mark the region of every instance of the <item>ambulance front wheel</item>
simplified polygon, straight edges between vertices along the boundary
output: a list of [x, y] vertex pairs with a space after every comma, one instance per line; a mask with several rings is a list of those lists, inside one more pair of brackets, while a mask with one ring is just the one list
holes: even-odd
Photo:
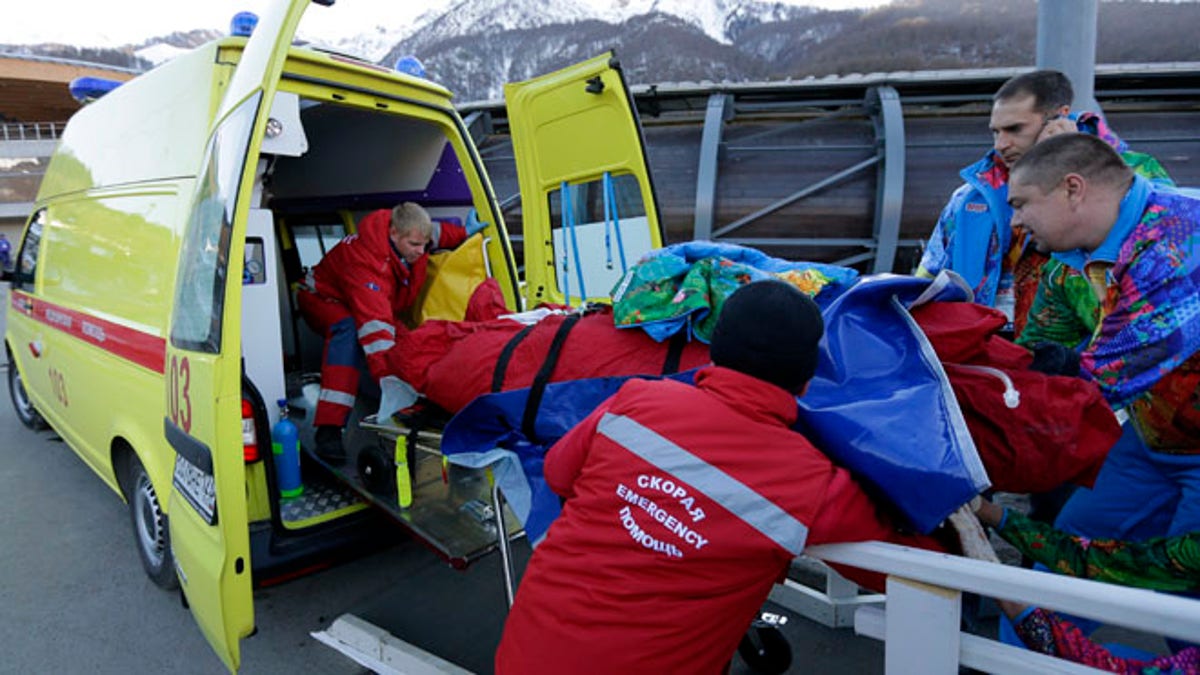
[[8, 365], [8, 384], [11, 399], [18, 418], [24, 426], [36, 431], [44, 430], [48, 426], [29, 398], [16, 364], [10, 359]]
[[131, 453], [126, 484], [128, 503], [135, 540], [144, 569], [154, 583], [165, 590], [174, 590], [178, 585], [170, 543], [167, 519], [158, 496], [143, 466], [136, 456]]

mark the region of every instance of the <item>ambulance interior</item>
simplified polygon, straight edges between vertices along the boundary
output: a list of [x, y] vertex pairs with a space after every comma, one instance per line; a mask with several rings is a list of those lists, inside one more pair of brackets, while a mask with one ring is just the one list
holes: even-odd
[[[275, 136], [264, 140], [245, 245], [246, 267], [243, 276], [243, 359], [245, 376], [252, 384], [267, 415], [256, 415], [256, 427], [269, 430], [279, 419], [278, 399], [287, 399], [290, 418], [298, 425], [302, 448], [313, 449], [312, 422], [318, 393], [323, 339], [307, 326], [296, 305], [295, 288], [313, 266], [370, 211], [410, 201], [423, 205], [435, 221], [463, 223], [476, 202], [470, 184], [481, 185], [473, 166], [459, 161], [469, 155], [449, 116], [439, 111], [401, 102], [377, 103], [375, 109], [308, 99], [281, 90], [271, 109]], [[482, 554], [494, 546], [496, 539], [485, 481], [451, 469], [457, 481], [445, 480], [447, 469], [432, 458], [437, 448], [437, 436], [410, 437], [407, 453], [418, 508], [398, 509], [393, 451], [398, 433], [361, 428], [360, 419], [375, 412], [379, 401], [371, 396], [374, 383], [364, 375], [355, 409], [347, 425], [344, 442], [350, 457], [345, 466], [330, 468], [302, 449], [301, 464], [305, 491], [300, 498], [280, 499], [274, 469], [269, 465], [260, 478], [270, 503], [251, 506], [251, 521], [267, 517], [286, 530], [296, 531], [356, 513], [370, 501], [390, 507], [395, 520], [423, 538], [452, 561]], [[491, 276], [486, 254], [479, 254], [479, 277]], [[385, 481], [363, 489], [365, 472]], [[462, 246], [492, 247], [477, 236]], [[486, 201], [479, 200], [481, 219], [489, 219]]]
[[[421, 204], [435, 220], [462, 224], [475, 203], [465, 172], [475, 170], [460, 163], [458, 152], [465, 154], [466, 148], [455, 148], [447, 128], [428, 119], [432, 111], [422, 110], [425, 120], [404, 113], [404, 103], [393, 106], [401, 110], [373, 110], [336, 104], [297, 100], [285, 91], [278, 96], [272, 110], [291, 109], [297, 117], [284, 124], [276, 142], [264, 142], [263, 206], [272, 212], [278, 234], [282, 268], [289, 287], [295, 284], [345, 235], [353, 232], [356, 222], [368, 212], [410, 201]], [[304, 325], [289, 304], [283, 307], [287, 320], [283, 322], [285, 360], [297, 371], [320, 371], [320, 338], [299, 328]], [[452, 122], [447, 116], [443, 122], [448, 127]]]

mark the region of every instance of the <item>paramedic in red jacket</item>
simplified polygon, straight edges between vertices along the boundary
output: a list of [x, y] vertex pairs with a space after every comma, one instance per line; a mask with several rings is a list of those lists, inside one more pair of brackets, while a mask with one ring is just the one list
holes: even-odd
[[562, 513], [537, 547], [523, 577], [495, 659], [496, 673], [722, 673], [775, 582], [782, 580], [792, 560], [810, 544], [898, 538], [851, 476], [790, 428], [798, 416], [795, 396], [804, 392], [816, 366], [823, 321], [815, 302], [791, 286], [777, 281], [758, 281], [739, 289], [725, 302], [711, 341], [712, 365], [696, 373], [696, 386], [666, 380], [631, 380], [546, 453], [544, 479], [565, 501]]
[[315, 416], [317, 454], [330, 461], [339, 463], [346, 458], [340, 435], [356, 399], [363, 353], [370, 375], [377, 381], [397, 370], [390, 362], [400, 314], [414, 305], [426, 277], [427, 251], [432, 240], [440, 248], [452, 248], [465, 241], [467, 234], [463, 226], [446, 223], [435, 224], [422, 206], [408, 201], [392, 209], [374, 210], [360, 221], [357, 234], [347, 236], [334, 246], [311, 271], [306, 283], [298, 292], [298, 304], [309, 326], [326, 338], [321, 371], [321, 388]]

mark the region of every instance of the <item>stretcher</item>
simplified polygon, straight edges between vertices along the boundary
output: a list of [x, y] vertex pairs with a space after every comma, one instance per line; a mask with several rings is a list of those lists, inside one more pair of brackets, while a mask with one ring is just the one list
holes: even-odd
[[[332, 463], [307, 450], [309, 459], [321, 465], [366, 502], [371, 504], [454, 568], [461, 569], [498, 548], [507, 551], [508, 541], [524, 536], [522, 528], [505, 503], [488, 468], [469, 468], [450, 463], [440, 451], [441, 432], [437, 429], [415, 425], [410, 427], [391, 419], [380, 420], [373, 414], [359, 420], [356, 433], [347, 432], [346, 462]], [[505, 553], [505, 568], [512, 568]]]

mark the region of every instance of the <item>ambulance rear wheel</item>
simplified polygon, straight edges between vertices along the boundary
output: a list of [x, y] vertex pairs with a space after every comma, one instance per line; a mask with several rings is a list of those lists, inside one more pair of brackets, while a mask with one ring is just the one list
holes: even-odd
[[784, 635], [776, 626], [752, 625], [742, 639], [737, 651], [743, 660], [754, 672], [766, 675], [779, 675], [787, 671], [792, 661], [792, 654], [790, 646]]
[[178, 585], [170, 543], [168, 523], [159, 498], [144, 468], [135, 455], [131, 455], [127, 484], [129, 510], [136, 544], [145, 571], [154, 583], [165, 590], [174, 590]]
[[36, 409], [29, 398], [16, 364], [10, 360], [8, 364], [8, 383], [10, 395], [18, 418], [24, 426], [36, 431], [44, 430], [48, 426]]

